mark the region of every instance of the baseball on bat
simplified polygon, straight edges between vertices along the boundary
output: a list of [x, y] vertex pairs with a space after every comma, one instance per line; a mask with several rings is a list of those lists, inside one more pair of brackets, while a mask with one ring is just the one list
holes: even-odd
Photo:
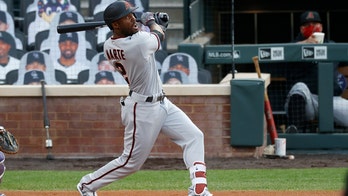
[[[271, 143], [274, 144], [275, 142], [275, 138], [278, 138], [278, 136], [275, 123], [274, 121], [273, 114], [269, 98], [267, 93], [265, 90], [264, 97], [264, 110], [266, 118], [267, 124], [267, 129], [270, 135], [271, 139]], [[258, 56], [254, 56], [253, 59], [252, 57], [258, 77], [259, 78], [261, 78], [261, 72], [259, 64]]]
[[107, 24], [103, 21], [97, 21], [93, 22], [77, 23], [76, 24], [58, 25], [57, 28], [57, 32], [60, 34], [71, 32], [84, 31], [89, 30], [93, 30], [104, 26]]

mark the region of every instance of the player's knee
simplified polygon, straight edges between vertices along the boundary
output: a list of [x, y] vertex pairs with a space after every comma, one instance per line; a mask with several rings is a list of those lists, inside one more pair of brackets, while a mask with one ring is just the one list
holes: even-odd
[[197, 131], [195, 134], [196, 141], [197, 140], [201, 141], [202, 140], [203, 142], [204, 138], [204, 135], [202, 131]]

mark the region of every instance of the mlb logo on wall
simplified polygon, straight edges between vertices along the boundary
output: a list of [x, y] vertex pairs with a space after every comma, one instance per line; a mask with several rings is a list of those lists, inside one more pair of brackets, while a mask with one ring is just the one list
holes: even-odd
[[302, 47], [302, 59], [327, 59], [327, 47], [325, 46], [306, 46]]
[[284, 60], [284, 48], [282, 47], [273, 47], [269, 48], [259, 48], [259, 57], [260, 61], [263, 60]]

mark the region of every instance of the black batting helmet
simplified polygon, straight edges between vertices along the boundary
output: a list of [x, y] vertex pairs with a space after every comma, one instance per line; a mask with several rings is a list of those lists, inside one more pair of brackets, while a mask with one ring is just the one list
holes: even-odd
[[112, 30], [113, 30], [111, 23], [113, 22], [133, 12], [138, 7], [132, 7], [130, 3], [120, 0], [122, 1], [116, 1], [112, 3], [105, 9], [104, 14], [104, 20], [108, 27]]

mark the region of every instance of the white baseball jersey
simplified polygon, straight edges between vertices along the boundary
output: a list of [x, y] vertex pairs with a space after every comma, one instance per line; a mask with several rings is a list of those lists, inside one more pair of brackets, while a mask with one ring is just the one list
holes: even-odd
[[140, 31], [132, 36], [124, 38], [120, 38], [115, 40], [111, 37], [105, 41], [104, 46], [104, 52], [106, 57], [125, 78], [129, 85], [130, 90], [143, 95], [150, 95], [157, 94], [162, 92], [162, 83], [157, 70], [154, 53], [159, 49], [160, 45], [160, 41], [158, 35], [142, 31]]

